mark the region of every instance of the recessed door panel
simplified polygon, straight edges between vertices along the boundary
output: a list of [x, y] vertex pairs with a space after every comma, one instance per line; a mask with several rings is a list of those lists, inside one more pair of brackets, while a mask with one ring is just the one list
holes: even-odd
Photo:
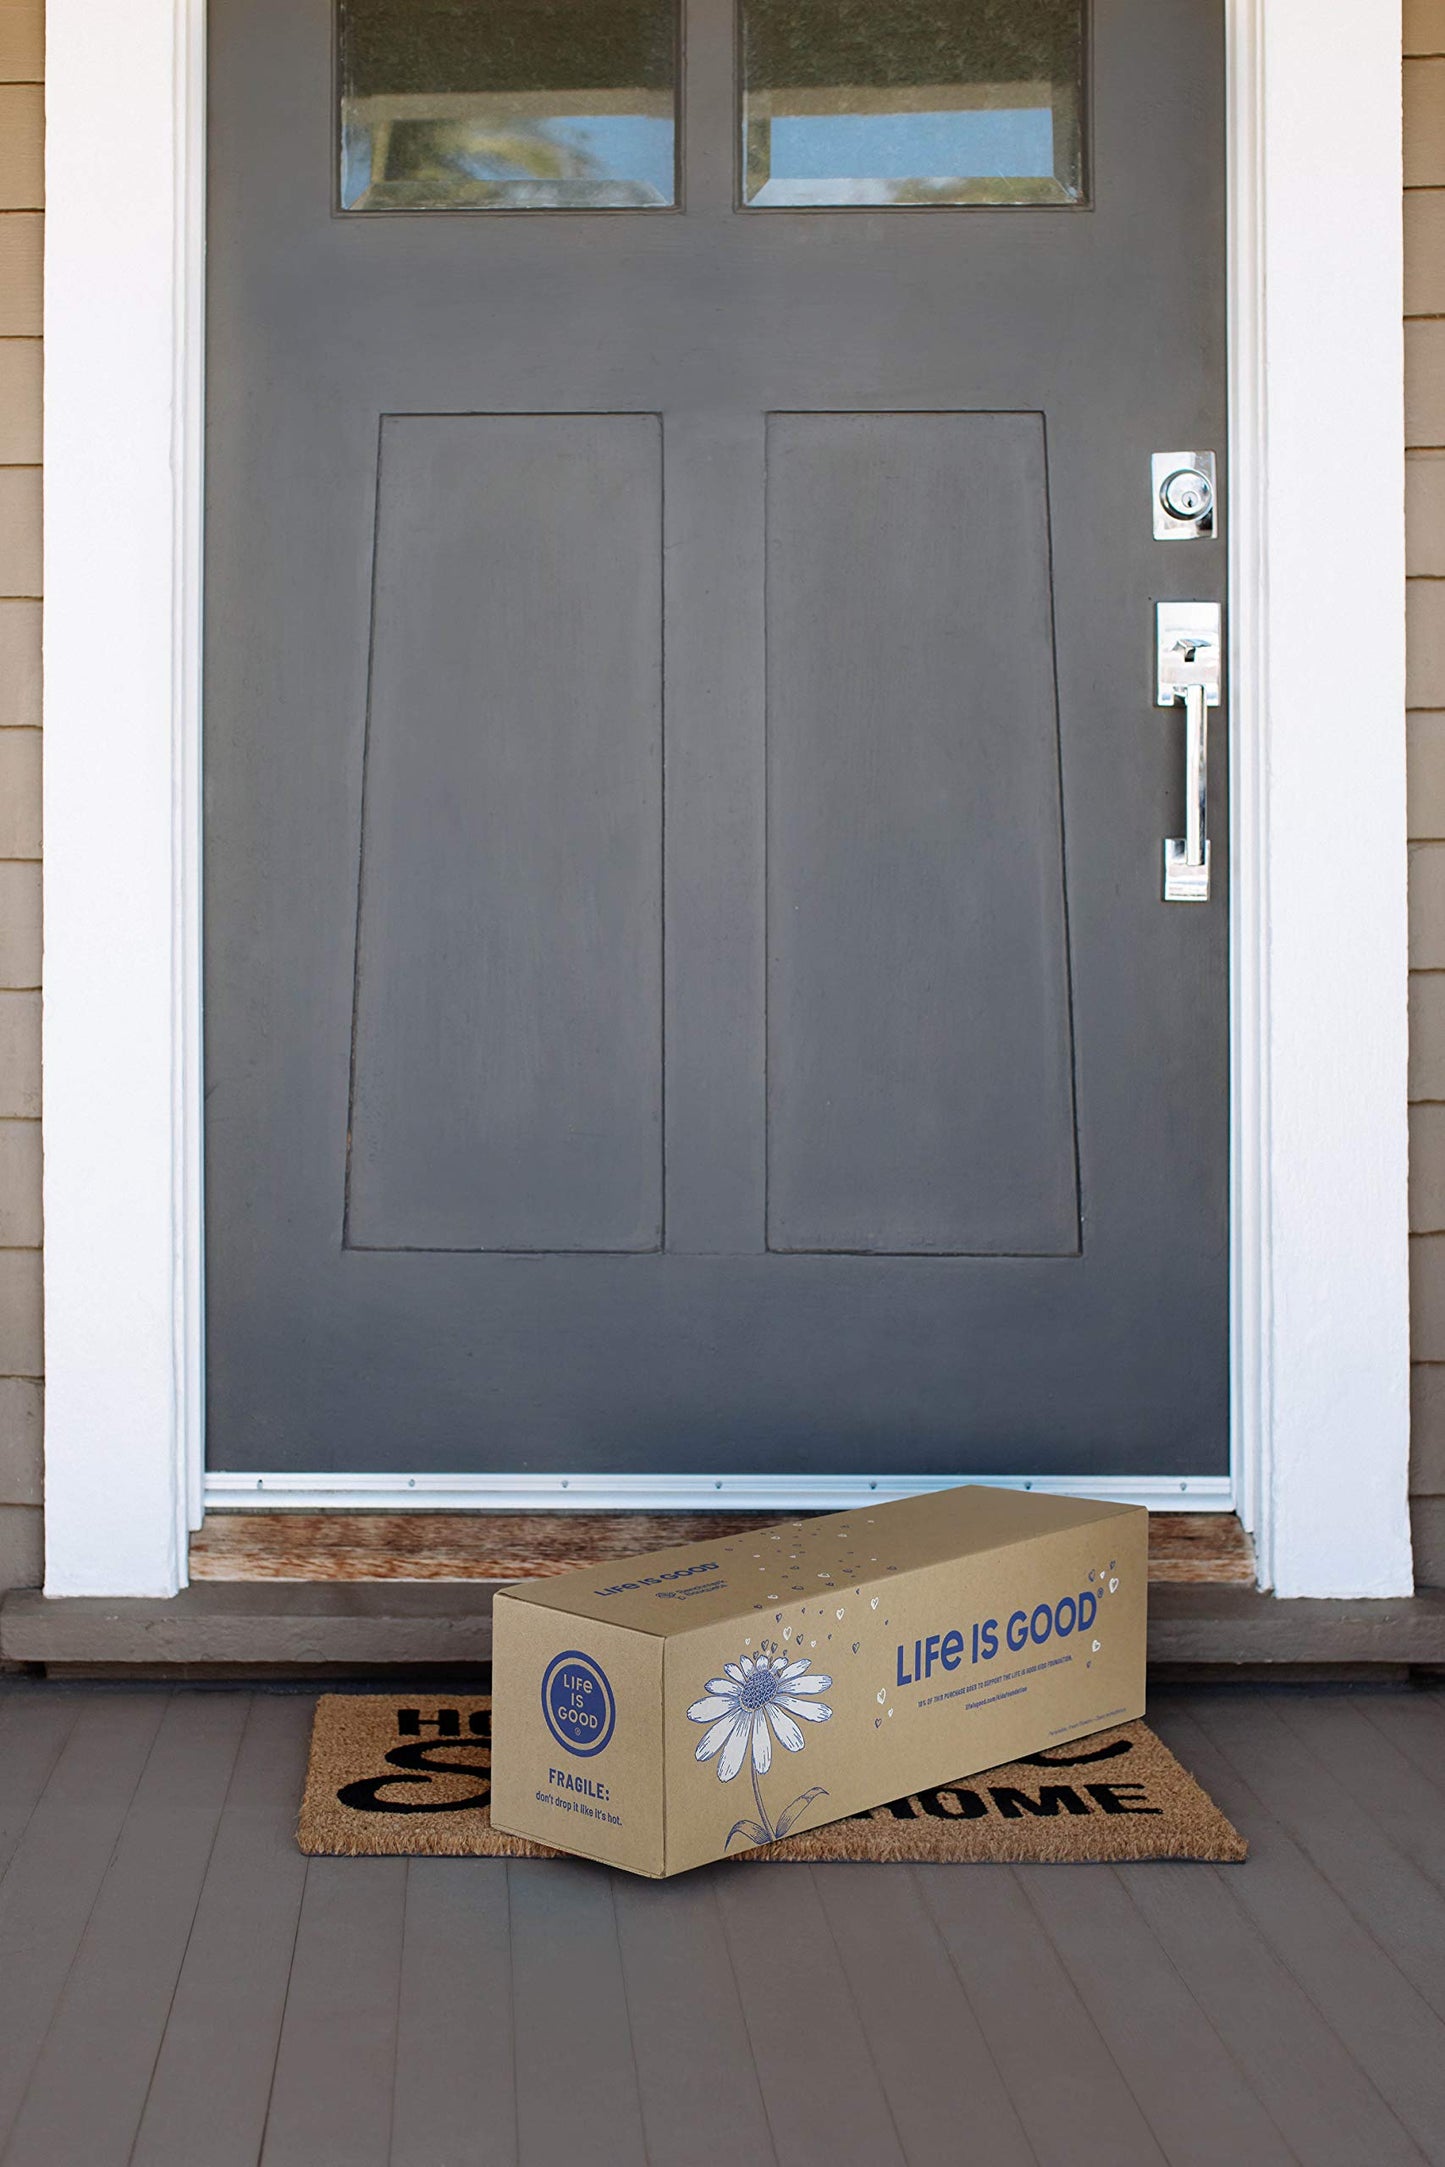
[[772, 415], [768, 425], [768, 1237], [773, 1250], [1026, 1255], [1072, 1255], [1079, 1233], [1045, 446], [1038, 414]]
[[381, 424], [358, 907], [345, 1245], [356, 1249], [639, 1250], [661, 1240], [661, 434], [654, 415], [387, 416]]

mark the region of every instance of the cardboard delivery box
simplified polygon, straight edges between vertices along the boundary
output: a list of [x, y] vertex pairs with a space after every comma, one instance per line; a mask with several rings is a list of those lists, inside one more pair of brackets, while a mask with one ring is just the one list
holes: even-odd
[[502, 1590], [494, 1606], [492, 1821], [497, 1828], [657, 1878], [1070, 1740], [1144, 1712], [1148, 1516], [1143, 1509], [970, 1485], [617, 1561]]

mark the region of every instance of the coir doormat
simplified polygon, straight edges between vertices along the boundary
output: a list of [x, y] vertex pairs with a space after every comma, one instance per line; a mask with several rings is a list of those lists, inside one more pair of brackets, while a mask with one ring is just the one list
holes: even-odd
[[[1230, 1823], [1144, 1722], [1132, 1722], [1042, 1754], [901, 1799], [736, 1856], [757, 1862], [1114, 1862], [1158, 1859], [1239, 1862], [1248, 1848]], [[556, 1858], [561, 1852], [493, 1830], [490, 1820], [490, 1698], [476, 1697], [418, 1705], [397, 1697], [327, 1695], [317, 1702], [297, 1841], [304, 1852], [321, 1855], [484, 1856]]]

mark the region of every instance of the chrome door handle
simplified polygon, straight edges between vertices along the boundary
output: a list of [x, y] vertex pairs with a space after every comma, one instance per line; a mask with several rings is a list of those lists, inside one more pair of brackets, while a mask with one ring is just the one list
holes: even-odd
[[1207, 786], [1207, 711], [1205, 686], [1201, 683], [1186, 685], [1182, 691], [1186, 717], [1185, 784], [1186, 836], [1184, 840], [1183, 868], [1191, 872], [1203, 872], [1205, 895], [1208, 891]]
[[1221, 684], [1221, 607], [1213, 603], [1160, 603], [1156, 605], [1157, 704], [1174, 710], [1182, 701], [1185, 717], [1185, 837], [1166, 839], [1163, 846], [1163, 897], [1168, 902], [1207, 902], [1210, 894], [1210, 851], [1207, 820], [1208, 707], [1219, 705]]

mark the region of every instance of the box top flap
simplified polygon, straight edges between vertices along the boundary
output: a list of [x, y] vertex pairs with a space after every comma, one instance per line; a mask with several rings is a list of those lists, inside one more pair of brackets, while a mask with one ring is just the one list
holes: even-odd
[[970, 1484], [804, 1520], [790, 1519], [751, 1533], [729, 1534], [715, 1543], [695, 1542], [511, 1585], [502, 1597], [667, 1638], [836, 1589], [861, 1589], [865, 1584], [1141, 1510], [1108, 1503]]

